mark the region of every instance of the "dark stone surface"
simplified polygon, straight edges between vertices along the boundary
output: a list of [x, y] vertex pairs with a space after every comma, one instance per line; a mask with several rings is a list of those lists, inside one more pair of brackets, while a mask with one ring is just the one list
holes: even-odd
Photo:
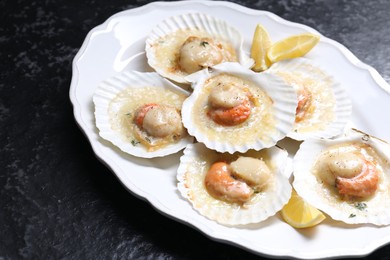
[[[89, 143], [75, 123], [68, 93], [72, 74], [71, 63], [89, 30], [102, 23], [114, 13], [145, 4], [150, 1], [52, 0], [41, 1], [13, 0], [2, 0], [0, 4], [0, 154], [1, 161], [0, 182], [0, 259], [119, 259], [201, 259], [205, 258], [228, 259], [254, 259], [259, 257], [244, 250], [212, 241], [197, 231], [161, 215], [146, 202], [130, 194], [115, 177], [94, 155]], [[374, 67], [390, 83], [390, 15], [390, 1], [384, 0], [368, 1], [308, 0], [235, 1], [245, 6], [261, 10], [268, 10], [286, 19], [311, 26], [327, 36], [345, 45], [362, 61]], [[374, 251], [367, 259], [390, 259], [390, 245]]]

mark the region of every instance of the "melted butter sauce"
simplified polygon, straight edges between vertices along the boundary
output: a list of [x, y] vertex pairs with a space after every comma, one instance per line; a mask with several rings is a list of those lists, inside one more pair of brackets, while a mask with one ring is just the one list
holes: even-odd
[[[334, 108], [336, 103], [332, 88], [333, 83], [331, 79], [327, 78], [323, 72], [311, 66], [306, 66], [306, 71], [303, 73], [296, 71], [292, 72], [280, 71], [277, 74], [283, 78], [287, 83], [293, 86], [296, 90], [301, 87], [305, 87], [312, 93], [312, 102], [310, 107], [308, 108], [304, 118], [300, 121], [295, 123], [294, 130], [301, 133], [309, 132], [313, 132], [326, 129], [326, 128], [335, 118]], [[322, 80], [316, 80], [317, 75]]]
[[133, 142], [137, 139], [134, 134], [134, 127], [136, 127], [133, 121], [134, 120], [135, 112], [140, 106], [150, 103], [163, 104], [175, 107], [176, 109], [181, 110], [182, 104], [186, 97], [186, 95], [162, 88], [150, 87], [141, 87], [139, 88], [127, 88], [120, 92], [110, 103], [108, 108], [108, 112], [112, 129], [120, 134], [122, 139], [127, 142]]
[[[202, 91], [194, 105], [194, 124], [205, 134], [212, 140], [226, 142], [233, 144], [253, 143], [257, 140], [261, 139], [265, 143], [270, 142], [270, 138], [276, 131], [275, 127], [276, 121], [273, 114], [272, 100], [270, 98], [260, 87], [255, 85], [251, 82], [228, 74], [221, 74], [207, 80], [204, 85]], [[234, 126], [223, 126], [218, 124], [211, 120], [207, 114], [209, 104], [208, 99], [211, 91], [219, 82], [228, 83], [234, 83], [249, 90], [255, 101], [249, 117], [245, 122]]]
[[188, 37], [193, 36], [202, 38], [205, 37], [211, 38], [219, 42], [223, 50], [229, 53], [232, 58], [225, 61], [237, 61], [237, 57], [234, 48], [227, 42], [222, 39], [219, 39], [211, 35], [204, 31], [190, 29], [182, 30], [178, 30], [158, 39], [154, 45], [156, 58], [157, 62], [161, 68], [165, 68], [165, 70], [173, 74], [177, 74], [184, 77], [189, 74], [181, 70], [178, 64], [178, 59], [180, 55], [180, 49], [181, 47]]
[[[229, 202], [217, 199], [210, 195], [204, 185], [204, 180], [208, 170], [214, 162], [221, 161], [231, 162], [237, 160], [239, 154], [219, 153], [208, 149], [207, 153], [203, 154], [197, 158], [196, 162], [191, 167], [186, 176], [187, 185], [191, 187], [191, 192], [190, 196], [192, 197], [194, 204], [202, 205], [202, 204], [206, 203], [213, 207], [217, 207], [230, 208], [233, 212], [242, 208], [248, 207], [256, 203], [262, 198], [263, 194], [268, 192], [268, 190], [272, 190], [275, 181], [274, 178], [270, 178], [269, 183], [267, 183], [267, 187], [259, 193], [254, 193], [249, 201], [245, 202], [244, 204]], [[274, 172], [276, 168], [266, 150], [256, 151], [251, 150], [243, 155], [262, 160], [265, 162], [272, 172]]]
[[[328, 204], [346, 214], [346, 215], [351, 214], [351, 217], [358, 215], [372, 215], [383, 210], [383, 207], [388, 207], [390, 202], [390, 194], [389, 190], [390, 184], [390, 177], [386, 172], [386, 167], [388, 170], [388, 165], [384, 163], [383, 159], [379, 155], [372, 147], [363, 143], [349, 142], [329, 147], [319, 155], [312, 169], [312, 172], [318, 183], [312, 185], [318, 194], [320, 194], [326, 200]], [[365, 159], [375, 163], [379, 176], [378, 189], [372, 196], [364, 198], [350, 198], [346, 199], [339, 195], [336, 187], [327, 183], [324, 179], [325, 164], [330, 160], [337, 159], [338, 156], [343, 153], [351, 153], [349, 152], [357, 153], [363, 156]], [[360, 205], [364, 205], [364, 209], [358, 206]]]

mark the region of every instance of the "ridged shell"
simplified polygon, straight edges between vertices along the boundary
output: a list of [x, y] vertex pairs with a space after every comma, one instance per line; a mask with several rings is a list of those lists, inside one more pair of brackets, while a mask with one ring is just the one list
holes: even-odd
[[147, 37], [145, 49], [148, 63], [157, 72], [164, 77], [165, 77], [179, 83], [188, 83], [185, 79], [188, 73], [181, 71], [174, 71], [163, 64], [167, 59], [176, 64], [176, 60], [180, 48], [176, 47], [175, 57], [168, 57], [165, 54], [162, 62], [158, 57], [156, 50], [161, 46], [159, 43], [160, 39], [181, 29], [186, 29], [203, 31], [215, 38], [222, 39], [230, 43], [235, 50], [239, 63], [248, 68], [252, 66], [254, 62], [245, 52], [243, 48], [243, 38], [238, 30], [230, 25], [225, 21], [209, 15], [201, 13], [189, 13], [168, 18], [157, 25]]
[[[110, 78], [102, 82], [97, 88], [94, 94], [93, 99], [95, 107], [95, 113], [96, 125], [99, 130], [99, 135], [104, 139], [109, 141], [118, 147], [123, 151], [134, 156], [146, 158], [159, 157], [175, 153], [181, 150], [188, 144], [193, 142], [193, 137], [187, 135], [179, 141], [154, 151], [148, 151], [143, 144], [131, 142], [119, 129], [123, 126], [113, 127], [121, 123], [113, 117], [116, 117], [124, 106], [129, 105], [129, 101], [126, 95], [118, 99], [118, 95], [128, 90], [130, 94], [134, 89], [145, 88], [154, 88], [156, 91], [167, 90], [175, 93], [173, 98], [176, 98], [175, 105], [179, 110], [182, 103], [179, 97], [183, 100], [187, 97], [189, 93], [153, 72], [151, 73], [146, 73], [134, 71], [127, 71]], [[157, 98], [149, 94], [147, 99], [138, 99], [140, 106], [146, 102], [151, 103]], [[132, 104], [137, 105], [137, 100]]]
[[[244, 67], [237, 63], [224, 63], [213, 67], [211, 71], [206, 69], [193, 74], [186, 78], [193, 82], [194, 92], [184, 101], [182, 112], [183, 123], [187, 130], [192, 135], [200, 142], [204, 143], [208, 148], [216, 150], [220, 152], [245, 152], [250, 149], [258, 150], [270, 147], [276, 144], [276, 142], [283, 138], [291, 131], [295, 118], [295, 111], [297, 104], [297, 100], [295, 92], [291, 87], [285, 84], [281, 78], [275, 75], [263, 73], [261, 74], [256, 73]], [[207, 119], [205, 108], [210, 89], [204, 87], [205, 82], [219, 75], [231, 75], [251, 84], [260, 89], [270, 101], [269, 109], [267, 108], [262, 110], [256, 107], [257, 111], [261, 111], [252, 114], [247, 121], [239, 125], [230, 127], [214, 124], [211, 119]]]
[[[195, 209], [202, 215], [221, 224], [228, 225], [243, 225], [251, 223], [258, 223], [276, 214], [288, 201], [291, 195], [292, 188], [287, 177], [291, 174], [291, 160], [288, 156], [287, 152], [277, 147], [274, 147], [260, 151], [250, 151], [244, 154], [237, 153], [232, 155], [226, 153], [222, 154], [207, 148], [201, 143], [187, 145], [183, 155], [180, 159], [180, 163], [177, 176], [178, 184], [178, 189], [183, 197], [189, 201]], [[243, 207], [237, 204], [220, 201], [209, 195], [204, 185], [204, 178], [207, 171], [212, 163], [223, 158], [226, 159], [236, 158], [239, 156], [249, 156], [255, 158], [263, 158], [267, 165], [272, 169], [273, 175], [273, 185], [266, 186], [267, 188], [256, 194], [254, 199]]]
[[300, 80], [305, 78], [306, 85], [313, 90], [313, 99], [315, 103], [315, 109], [309, 116], [305, 117], [302, 121], [295, 124], [294, 129], [288, 136], [296, 140], [304, 140], [308, 138], [330, 138], [342, 134], [350, 118], [352, 111], [352, 106], [351, 101], [342, 85], [340, 84], [319, 65], [312, 61], [306, 58], [295, 58], [297, 59], [286, 60], [275, 63], [271, 67], [267, 72], [274, 74], [286, 73], [289, 75], [297, 75]]
[[[307, 202], [321, 210], [334, 219], [342, 221], [350, 224], [369, 223], [377, 225], [390, 225], [390, 145], [386, 142], [355, 129], [349, 129], [345, 134], [335, 139], [319, 139], [307, 140], [302, 143], [294, 158], [294, 179], [293, 186], [299, 195], [304, 198]], [[348, 200], [340, 199], [335, 193], [330, 191], [328, 187], [322, 183], [321, 179], [316, 177], [313, 173], [313, 167], [318, 161], [319, 155], [330, 147], [336, 145], [349, 144], [347, 143], [366, 144], [374, 150], [377, 158], [378, 164], [377, 169], [379, 173], [379, 185], [374, 195], [360, 200]]]

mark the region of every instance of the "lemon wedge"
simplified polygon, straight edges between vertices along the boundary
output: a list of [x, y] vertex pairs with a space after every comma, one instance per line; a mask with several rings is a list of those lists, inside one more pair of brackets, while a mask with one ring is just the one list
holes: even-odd
[[312, 227], [319, 224], [326, 218], [324, 214], [320, 211], [307, 203], [293, 190], [292, 195], [288, 203], [282, 208], [281, 213], [284, 220], [290, 225], [295, 228], [305, 228]]
[[264, 27], [260, 24], [259, 23], [256, 27], [253, 38], [252, 42], [251, 51], [251, 58], [254, 59], [255, 63], [254, 67], [252, 69], [257, 72], [260, 72], [266, 70], [270, 65], [271, 64], [267, 56], [267, 52], [272, 43], [268, 33]]
[[307, 33], [295, 35], [283, 39], [271, 45], [268, 50], [267, 56], [271, 63], [274, 63], [286, 59], [290, 59], [304, 56], [306, 54], [319, 42], [320, 36], [315, 34]]

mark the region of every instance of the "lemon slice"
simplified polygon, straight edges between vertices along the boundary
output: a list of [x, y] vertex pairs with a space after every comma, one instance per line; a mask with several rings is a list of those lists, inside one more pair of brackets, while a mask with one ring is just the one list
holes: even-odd
[[255, 63], [254, 67], [252, 69], [257, 72], [260, 72], [266, 70], [270, 65], [271, 64], [267, 56], [267, 52], [272, 43], [270, 39], [269, 35], [265, 28], [260, 24], [259, 23], [256, 27], [253, 38], [252, 42], [251, 51], [251, 58], [254, 59]]
[[307, 203], [293, 190], [292, 195], [288, 203], [282, 208], [281, 213], [284, 220], [290, 225], [295, 228], [305, 228], [312, 227], [319, 224], [326, 218], [324, 214], [320, 211]]
[[307, 33], [302, 34], [294, 35], [281, 40], [271, 45], [268, 50], [267, 56], [271, 63], [274, 63], [281, 60], [295, 58], [303, 56], [309, 52], [320, 40], [320, 36], [315, 34]]

